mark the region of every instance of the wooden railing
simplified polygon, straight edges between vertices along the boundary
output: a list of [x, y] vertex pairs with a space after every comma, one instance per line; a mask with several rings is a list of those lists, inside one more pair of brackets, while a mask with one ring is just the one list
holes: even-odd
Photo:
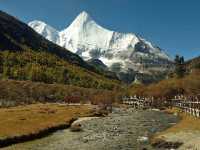
[[198, 99], [194, 100], [178, 99], [173, 99], [168, 103], [171, 103], [171, 106], [176, 107], [180, 109], [184, 112], [196, 117], [200, 118], [200, 101]]
[[147, 108], [152, 108], [167, 107], [176, 107], [180, 109], [184, 112], [196, 117], [200, 118], [200, 99], [196, 97], [179, 97], [177, 96], [173, 99], [165, 100], [161, 100], [159, 104], [158, 102], [160, 101], [153, 100], [155, 99], [153, 97], [149, 98], [140, 97], [134, 96], [135, 97], [129, 96], [131, 97], [124, 97], [123, 100], [123, 104], [130, 105], [134, 107], [135, 108], [143, 108], [149, 109]]
[[134, 108], [138, 108], [139, 109], [140, 108], [145, 109], [149, 108], [153, 106], [152, 103], [153, 105], [153, 100], [148, 98], [134, 97], [125, 97], [127, 98], [123, 98], [123, 104], [130, 105], [134, 107]]

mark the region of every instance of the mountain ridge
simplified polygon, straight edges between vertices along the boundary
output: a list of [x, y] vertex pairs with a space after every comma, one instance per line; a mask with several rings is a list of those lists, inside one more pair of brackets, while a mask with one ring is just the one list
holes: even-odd
[[[120, 62], [125, 69], [128, 65], [123, 63], [130, 63], [134, 62], [127, 57], [141, 57], [148, 58], [144, 55], [151, 55], [164, 60], [171, 61], [171, 58], [162, 50], [158, 47], [153, 46], [152, 44], [144, 39], [133, 33], [122, 33], [109, 30], [97, 24], [87, 12], [83, 11], [83, 12], [79, 14], [71, 24], [66, 29], [59, 31], [56, 30], [58, 37], [56, 40], [52, 37], [48, 35], [44, 35], [41, 30], [42, 29], [35, 28], [33, 24], [35, 21], [29, 23], [29, 26], [49, 40], [61, 46], [66, 48], [82, 57], [84, 60], [88, 60], [92, 58], [97, 57], [94, 59], [99, 59], [105, 64], [109, 67], [116, 62]], [[108, 55], [112, 56], [111, 52], [115, 53], [114, 59], [110, 59]], [[46, 24], [48, 29], [49, 25]], [[124, 57], [123, 61], [120, 60]], [[138, 70], [140, 69], [135, 69]]]
[[[133, 33], [122, 33], [114, 31], [109, 30], [97, 24], [87, 12], [83, 11], [75, 19], [66, 29], [59, 31], [56, 30], [56, 36], [59, 38], [55, 38], [55, 36], [49, 36], [55, 32], [55, 31], [51, 31], [51, 27], [46, 24], [46, 29], [44, 29], [51, 33], [47, 35], [46, 36], [43, 32], [40, 27], [36, 28], [33, 21], [29, 23], [29, 26], [44, 37], [60, 46], [70, 50], [72, 52], [77, 54], [85, 60], [87, 61], [91, 59], [98, 59], [104, 63], [108, 67], [110, 71], [118, 72], [128, 73], [130, 69], [136, 72], [144, 74], [149, 74], [153, 72], [160, 72], [162, 73], [167, 71], [172, 63], [172, 60], [163, 50], [135, 34]], [[118, 70], [112, 68], [116, 68], [117, 65]], [[145, 66], [145, 69], [141, 69]], [[118, 75], [120, 79], [120, 75], [118, 74]], [[39, 24], [37, 22], [35, 24]]]

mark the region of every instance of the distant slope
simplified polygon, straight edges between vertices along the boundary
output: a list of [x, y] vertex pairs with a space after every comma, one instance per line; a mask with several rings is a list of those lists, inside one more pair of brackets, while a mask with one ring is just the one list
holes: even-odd
[[108, 67], [101, 61], [97, 59], [91, 59], [87, 61], [88, 63], [89, 64], [94, 67], [98, 70], [100, 71], [98, 72], [102, 72], [107, 75], [105, 76], [108, 77], [111, 79], [118, 79], [117, 74], [111, 71], [109, 71]]
[[37, 33], [31, 28], [28, 25], [9, 15], [4, 12], [0, 11], [0, 50], [11, 50], [15, 51], [24, 50], [30, 49], [36, 51], [45, 51], [56, 55], [64, 59], [70, 63], [74, 64], [87, 69], [103, 75], [106, 76], [106, 73], [102, 72], [100, 72], [90, 65], [89, 64], [82, 60], [82, 58], [75, 54], [47, 40], [43, 37]]
[[188, 70], [196, 69], [200, 69], [200, 56], [198, 57], [197, 57], [186, 62], [186, 66]]
[[200, 69], [194, 69], [191, 73], [187, 75], [183, 78], [172, 78], [158, 82], [159, 83], [152, 84], [148, 86], [142, 85], [135, 85], [129, 88], [129, 90], [130, 94], [135, 95], [133, 94], [144, 96], [149, 96], [149, 97], [153, 96], [159, 98], [164, 98], [162, 97], [168, 98], [173, 97], [178, 94], [191, 95], [196, 95], [200, 94]]
[[92, 65], [100, 69], [104, 70], [108, 70], [107, 66], [101, 61], [97, 59], [91, 59], [87, 61], [90, 65]]

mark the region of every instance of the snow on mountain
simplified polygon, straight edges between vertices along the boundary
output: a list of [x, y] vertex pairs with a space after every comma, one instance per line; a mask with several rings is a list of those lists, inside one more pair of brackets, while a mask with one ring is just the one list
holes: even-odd
[[41, 21], [36, 20], [31, 22], [27, 25], [29, 25], [31, 27], [37, 32], [43, 36], [47, 39], [57, 44], [59, 44], [59, 38], [60, 40], [59, 36], [59, 32], [55, 29], [52, 27]]
[[[70, 26], [62, 31], [58, 31], [52, 27], [43, 22], [39, 21], [34, 21], [29, 23], [29, 26], [33, 28], [37, 32], [42, 35], [49, 40], [81, 56], [84, 60], [96, 59], [100, 60], [110, 68], [110, 70], [124, 72], [126, 72], [131, 69], [138, 72], [142, 73], [147, 72], [150, 70], [164, 70], [168, 68], [166, 67], [171, 61], [170, 57], [162, 50], [158, 47], [154, 45], [142, 38], [132, 33], [121, 33], [108, 30], [104, 28], [99, 25], [92, 19], [88, 13], [84, 11], [74, 20]], [[145, 66], [149, 69], [144, 69]]]

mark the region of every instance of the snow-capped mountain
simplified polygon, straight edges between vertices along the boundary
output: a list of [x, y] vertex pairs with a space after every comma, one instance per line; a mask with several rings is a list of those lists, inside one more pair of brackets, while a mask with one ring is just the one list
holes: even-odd
[[41, 21], [34, 20], [36, 21], [29, 22], [31, 23], [27, 24], [40, 34], [42, 35], [47, 39], [55, 43], [59, 43], [59, 38], [60, 40], [59, 33], [56, 29], [55, 29], [52, 27]]
[[58, 31], [52, 27], [43, 22], [39, 21], [33, 21], [29, 23], [29, 26], [49, 40], [81, 56], [84, 60], [97, 59], [101, 60], [111, 70], [118, 72], [127, 72], [131, 69], [135, 72], [143, 73], [147, 73], [151, 70], [157, 71], [166, 70], [168, 65], [171, 61], [170, 57], [162, 50], [158, 47], [154, 45], [142, 38], [132, 33], [121, 33], [113, 31], [108, 30], [102, 27], [95, 22], [90, 16], [87, 12], [82, 12], [72, 23], [71, 25], [62, 31]]

